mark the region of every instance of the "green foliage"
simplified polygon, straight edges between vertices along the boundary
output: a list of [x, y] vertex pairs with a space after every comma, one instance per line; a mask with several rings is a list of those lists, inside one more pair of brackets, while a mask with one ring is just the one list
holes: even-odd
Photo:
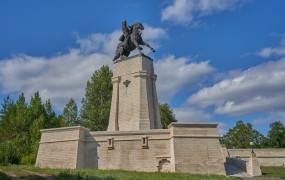
[[207, 175], [209, 174], [202, 175], [198, 174], [176, 173], [170, 173], [148, 172], [138, 172], [134, 171], [116, 170], [109, 170], [87, 169], [83, 169], [67, 170], [59, 169], [41, 168], [37, 168], [33, 166], [18, 166], [12, 165], [14, 166], [0, 166], [0, 170], [4, 172], [8, 172], [12, 174], [17, 174], [17, 177], [21, 176], [27, 178], [32, 176], [36, 174], [45, 174], [49, 175], [55, 179], [80, 179], [112, 180], [143, 180], [177, 180], [175, 179], [184, 180], [226, 180], [239, 179], [234, 177], [228, 177], [220, 175]]
[[26, 155], [21, 158], [21, 163], [20, 161], [21, 164], [32, 165], [35, 163], [36, 157], [36, 153], [33, 153]]
[[53, 110], [52, 111], [52, 106], [49, 100], [44, 103], [43, 104], [40, 96], [38, 92], [32, 96], [29, 105], [26, 101], [24, 94], [22, 93], [14, 103], [8, 96], [5, 100], [0, 111], [0, 137], [1, 143], [0, 156], [7, 156], [7, 158], [0, 158], [0, 163], [14, 163], [16, 164], [21, 163], [26, 164], [30, 164], [35, 162], [35, 155], [37, 151], [40, 137], [40, 129], [47, 128], [51, 128], [58, 127], [62, 126], [62, 122], [61, 117], [57, 116]]
[[2, 172], [0, 172], [0, 179], [3, 180], [10, 180], [13, 179], [9, 177], [9, 176]]
[[227, 148], [250, 148], [250, 142], [253, 142], [253, 147], [258, 148], [264, 147], [265, 146], [267, 141], [265, 137], [260, 133], [257, 130], [253, 129], [251, 124], [249, 123], [245, 123], [242, 121], [238, 121], [235, 126], [231, 129], [222, 137], [221, 142], [226, 145]]
[[160, 111], [161, 121], [162, 127], [163, 129], [167, 129], [168, 125], [173, 122], [177, 122], [176, 118], [175, 120], [175, 116], [173, 112], [173, 111], [168, 104], [164, 103], [166, 104], [160, 104]]
[[270, 147], [279, 148], [285, 148], [285, 128], [283, 124], [279, 121], [276, 121], [270, 125], [270, 129], [268, 133], [269, 142], [268, 143]]
[[5, 142], [2, 142], [0, 145], [0, 164], [6, 165], [9, 164], [17, 164], [19, 163], [21, 158], [20, 154], [15, 146], [16, 145], [9, 141]]
[[82, 125], [94, 131], [105, 130], [107, 129], [110, 109], [111, 104], [112, 90], [112, 83], [111, 81], [112, 73], [108, 66], [102, 66], [99, 70], [95, 71], [91, 78], [87, 83], [86, 91], [85, 96], [82, 100], [82, 105], [80, 115], [81, 126]]
[[63, 113], [63, 117], [65, 121], [65, 124], [68, 126], [74, 126], [79, 124], [77, 115], [78, 111], [78, 109], [75, 101], [71, 98], [69, 102], [65, 105]]
[[269, 167], [261, 167], [262, 173], [263, 176], [272, 177], [281, 177], [285, 178], [285, 167], [271, 167], [267, 166]]

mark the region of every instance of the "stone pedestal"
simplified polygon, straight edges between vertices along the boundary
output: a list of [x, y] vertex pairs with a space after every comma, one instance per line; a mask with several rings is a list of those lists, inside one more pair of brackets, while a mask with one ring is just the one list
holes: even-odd
[[256, 176], [261, 176], [262, 174], [258, 160], [256, 157], [256, 154], [252, 151], [249, 159], [247, 171], [249, 175], [253, 177]]
[[152, 59], [143, 55], [137, 55], [119, 62], [114, 65], [112, 82], [113, 86], [112, 99], [108, 129], [108, 131], [99, 131], [91, 132], [87, 129], [82, 127], [70, 127], [41, 130], [42, 134], [37, 159], [36, 166], [40, 167], [61, 168], [86, 168], [111, 169], [118, 169], [155, 172], [175, 172], [209, 174], [225, 174], [223, 154], [221, 148], [217, 131], [217, 124], [205, 123], [201, 124], [197, 123], [174, 123], [170, 124], [168, 129], [161, 129], [161, 123], [155, 83], [156, 79], [154, 72]]
[[112, 83], [113, 81], [113, 90], [111, 108], [109, 122], [108, 131], [129, 131], [142, 130], [157, 129], [161, 128], [160, 116], [155, 83], [156, 79], [156, 75], [154, 73], [153, 63], [152, 59], [146, 56], [142, 55], [137, 55], [118, 62], [114, 65]]

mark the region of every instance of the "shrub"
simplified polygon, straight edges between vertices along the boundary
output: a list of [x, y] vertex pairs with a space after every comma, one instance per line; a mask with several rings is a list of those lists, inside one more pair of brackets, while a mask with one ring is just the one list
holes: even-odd
[[0, 164], [6, 165], [9, 164], [19, 164], [21, 158], [20, 154], [17, 149], [13, 142], [7, 141], [6, 142], [0, 143]]
[[31, 153], [31, 154], [26, 155], [21, 158], [21, 164], [27, 165], [31, 165], [35, 164], [36, 158], [36, 154], [35, 153]]

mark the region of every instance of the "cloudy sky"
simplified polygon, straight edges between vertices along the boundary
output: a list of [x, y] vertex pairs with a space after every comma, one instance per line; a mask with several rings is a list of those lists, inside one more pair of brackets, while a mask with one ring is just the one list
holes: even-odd
[[44, 99], [51, 99], [58, 113], [62, 111], [63, 107], [71, 97], [79, 103], [84, 93], [86, 82], [94, 71], [104, 64], [112, 66], [111, 60], [120, 34], [121, 19], [126, 19], [130, 24], [139, 21], [145, 25], [144, 38], [156, 48], [157, 52], [153, 54], [146, 51], [154, 60], [156, 71], [158, 75], [157, 82], [159, 101], [169, 103], [174, 110], [177, 118], [180, 122], [201, 121], [212, 121], [220, 123], [220, 132], [222, 133], [233, 126], [237, 120], [243, 120], [252, 123], [259, 131], [266, 134], [270, 123], [276, 120], [285, 121], [285, 25], [284, 21], [285, 13], [285, 1], [281, 0], [153, 0], [140, 1], [128, 0], [113, 1], [109, 0], [99, 1], [92, 0], [80, 1], [71, 0], [61, 1], [54, 0], [42, 1], [33, 0], [25, 1], [0, 1], [0, 102], [6, 95], [17, 97], [20, 92], [24, 92], [28, 97], [38, 90]]

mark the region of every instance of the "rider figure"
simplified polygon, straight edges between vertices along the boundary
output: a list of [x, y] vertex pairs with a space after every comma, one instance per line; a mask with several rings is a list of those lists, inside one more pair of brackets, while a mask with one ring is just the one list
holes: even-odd
[[123, 34], [121, 35], [119, 39], [122, 43], [123, 44], [121, 44], [124, 49], [127, 45], [130, 39], [130, 35], [131, 33], [132, 27], [128, 27], [127, 24], [126, 20], [123, 20], [122, 23], [122, 30]]
[[141, 30], [144, 30], [144, 28], [142, 24], [138, 22], [133, 24], [132, 26], [128, 26], [126, 20], [123, 20], [122, 23], [122, 30], [123, 34], [121, 35], [119, 39], [120, 43], [118, 45], [116, 49], [116, 53], [113, 59], [113, 60], [116, 64], [117, 61], [116, 60], [121, 57], [128, 57], [132, 50], [138, 49], [139, 53], [142, 54], [141, 50], [143, 49], [140, 45], [146, 46], [152, 50], [154, 52], [155, 50], [147, 43], [143, 41], [142, 37]]

